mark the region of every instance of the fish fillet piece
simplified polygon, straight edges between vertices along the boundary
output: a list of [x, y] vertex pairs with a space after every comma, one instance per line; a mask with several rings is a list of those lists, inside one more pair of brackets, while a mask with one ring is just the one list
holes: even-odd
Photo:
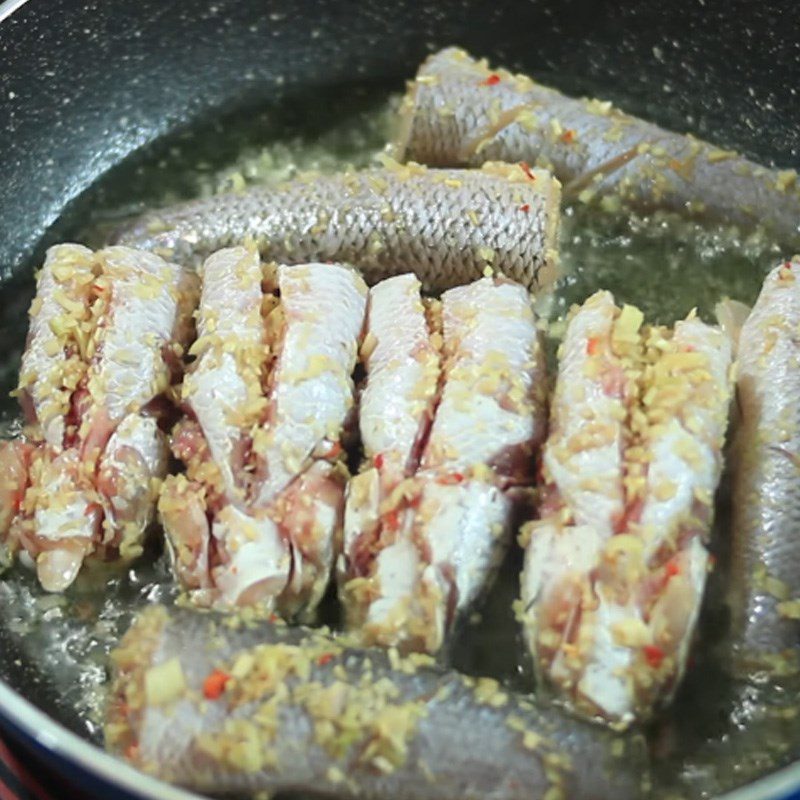
[[360, 277], [351, 269], [337, 265], [314, 263], [300, 266], [282, 266], [278, 268], [279, 308], [283, 327], [280, 338], [278, 355], [270, 379], [272, 387], [266, 424], [254, 439], [253, 449], [259, 463], [258, 473], [260, 484], [254, 500], [259, 508], [272, 501], [304, 467], [314, 455], [326, 455], [334, 448], [340, 448], [339, 440], [345, 420], [353, 405], [354, 393], [352, 378], [364, 321], [367, 289]]
[[709, 561], [705, 545], [712, 521], [714, 496], [719, 480], [731, 392], [732, 355], [729, 337], [691, 315], [671, 329], [642, 326], [642, 313], [628, 305], [619, 310], [609, 292], [599, 292], [572, 313], [560, 352], [560, 365], [542, 463], [543, 487], [538, 519], [524, 527], [521, 539], [525, 548], [522, 591], [524, 633], [539, 674], [579, 711], [622, 727], [649, 715], [656, 705], [670, 699], [683, 673], [702, 598]]
[[181, 356], [191, 334], [191, 314], [196, 298], [196, 276], [149, 253], [116, 246], [94, 253], [78, 245], [60, 245], [49, 249], [31, 308], [31, 327], [21, 369], [18, 393], [29, 423], [22, 438], [0, 447], [0, 467], [7, 477], [0, 530], [5, 550], [35, 569], [44, 589], [60, 592], [74, 581], [85, 558], [126, 563], [141, 553], [144, 535], [153, 518], [158, 485], [166, 473], [168, 452], [162, 427], [169, 412], [168, 391], [177, 374]]
[[63, 447], [66, 430], [65, 419], [69, 411], [71, 397], [86, 369], [87, 347], [92, 329], [90, 301], [97, 268], [93, 252], [81, 245], [65, 244], [49, 248], [43, 267], [37, 277], [37, 293], [30, 310], [30, 327], [20, 369], [19, 396], [28, 422], [40, 424], [44, 441], [52, 447]]
[[[339, 567], [339, 588], [349, 627], [367, 643], [430, 652], [440, 650], [454, 624], [489, 585], [508, 545], [519, 491], [515, 488], [532, 484], [533, 454], [544, 433], [544, 363], [530, 298], [523, 286], [489, 278], [444, 292], [441, 302], [429, 302], [427, 309], [419, 299], [419, 282], [411, 275], [387, 280], [371, 289], [365, 345], [367, 380], [359, 417], [366, 459], [362, 472], [350, 481], [345, 515], [344, 552]], [[376, 424], [382, 408], [385, 425]]]
[[440, 291], [478, 278], [490, 267], [530, 288], [549, 286], [556, 277], [560, 186], [545, 170], [528, 171], [508, 164], [488, 164], [479, 170], [430, 170], [414, 165], [391, 165], [386, 168], [326, 176], [308, 175], [280, 185], [253, 189], [248, 192], [219, 196], [153, 212], [136, 221], [118, 234], [119, 242], [159, 252], [182, 263], [197, 263], [217, 249], [255, 239], [263, 257], [288, 265], [313, 261], [342, 261], [356, 266], [370, 284], [412, 269], [428, 291]]
[[240, 247], [221, 251], [209, 257], [202, 268], [203, 287], [198, 319], [197, 360], [187, 375], [182, 394], [187, 416], [173, 429], [172, 452], [187, 465], [187, 474], [167, 478], [158, 504], [176, 577], [194, 603], [224, 609], [251, 606], [290, 617], [313, 613], [327, 586], [341, 532], [346, 471], [341, 461], [341, 433], [355, 400], [352, 379], [364, 320], [367, 288], [353, 269], [335, 264], [312, 264], [262, 269], [256, 249]]
[[414, 274], [406, 274], [383, 280], [370, 289], [367, 316], [367, 330], [362, 351], [364, 364], [369, 377], [360, 397], [359, 410], [359, 426], [365, 457], [371, 461], [378, 459], [384, 481], [394, 485], [414, 472], [418, 464], [421, 446], [429, 430], [433, 414], [440, 368], [440, 353], [432, 338], [420, 292], [421, 284]]
[[744, 670], [768, 670], [776, 673], [800, 670], [797, 649], [800, 638], [800, 542], [798, 522], [800, 511], [800, 487], [796, 476], [800, 449], [800, 415], [795, 398], [800, 387], [800, 351], [797, 334], [800, 317], [800, 263], [797, 258], [775, 267], [766, 278], [759, 297], [742, 328], [739, 340], [737, 394], [738, 418], [731, 458], [733, 466], [733, 541], [731, 581], [734, 637]]
[[97, 322], [85, 385], [87, 409], [82, 418], [78, 432], [83, 456], [92, 459], [103, 450], [114, 430], [128, 414], [138, 412], [167, 390], [186, 341], [186, 317], [193, 310], [196, 299], [196, 279], [193, 274], [152, 254], [123, 247], [110, 247], [100, 253], [102, 268], [95, 284], [98, 295], [93, 307]]
[[209, 257], [199, 271], [202, 287], [197, 319], [197, 339], [189, 352], [197, 357], [196, 367], [187, 374], [182, 391], [185, 404], [197, 421], [207, 444], [211, 459], [219, 471], [219, 492], [229, 502], [242, 504], [247, 487], [241, 484], [245, 437], [263, 412], [266, 404], [261, 392], [261, 371], [266, 358], [267, 345], [262, 317], [262, 270], [258, 254], [252, 250], [235, 248], [221, 251]]
[[230, 620], [157, 606], [142, 612], [112, 656], [112, 676], [105, 725], [106, 748], [148, 773], [199, 792], [218, 794], [295, 791], [351, 797], [427, 800], [507, 800], [555, 797], [620, 799], [640, 797], [648, 766], [638, 737], [619, 739], [613, 734], [562, 716], [556, 709], [539, 709], [527, 699], [501, 689], [495, 680], [469, 678], [433, 667], [423, 657], [354, 649], [318, 632], [276, 625], [230, 625]]
[[690, 136], [670, 132], [613, 108], [610, 103], [592, 99], [572, 99], [525, 76], [490, 67], [457, 48], [447, 48], [429, 57], [421, 66], [403, 102], [394, 149], [396, 158], [418, 161], [434, 167], [477, 166], [488, 161], [523, 161], [550, 170], [565, 185], [565, 195], [586, 202], [598, 199], [605, 208], [614, 209], [622, 205], [646, 212], [664, 208], [693, 217], [751, 228], [762, 224], [787, 241], [797, 241], [800, 215], [800, 191], [794, 170], [766, 169], [737, 154]]

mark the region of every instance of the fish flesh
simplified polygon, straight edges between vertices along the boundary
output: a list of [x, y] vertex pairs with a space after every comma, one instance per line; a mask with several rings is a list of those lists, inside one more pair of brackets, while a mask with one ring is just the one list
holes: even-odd
[[4, 478], [0, 532], [7, 558], [19, 553], [20, 559], [34, 568], [44, 589], [60, 592], [73, 582], [86, 558], [127, 563], [142, 553], [144, 535], [153, 518], [159, 482], [166, 475], [168, 450], [162, 427], [169, 424], [169, 393], [181, 370], [181, 359], [192, 333], [191, 315], [196, 301], [196, 275], [153, 254], [124, 247], [111, 247], [94, 253], [83, 246], [66, 244], [49, 249], [30, 311], [31, 323], [17, 390], [28, 424], [23, 437], [0, 445], [0, 471]]
[[307, 175], [279, 185], [255, 188], [243, 193], [223, 195], [151, 212], [117, 233], [118, 242], [156, 252], [185, 264], [197, 264], [217, 249], [254, 240], [265, 259], [288, 264], [321, 261], [347, 262], [359, 269], [369, 284], [413, 269], [427, 290], [437, 292], [480, 278], [488, 270], [498, 271], [530, 288], [547, 288], [557, 276], [557, 259], [560, 186], [547, 172], [503, 164], [488, 164], [479, 170], [428, 170], [421, 166], [390, 164], [387, 168], [327, 175]]
[[704, 589], [710, 558], [705, 546], [711, 524], [732, 391], [731, 341], [722, 331], [699, 320], [693, 313], [672, 328], [642, 326], [642, 313], [629, 305], [618, 309], [610, 292], [598, 292], [572, 313], [560, 351], [560, 365], [542, 462], [542, 493], [538, 519], [523, 529], [522, 622], [538, 673], [577, 710], [621, 727], [648, 716], [656, 705], [669, 698], [682, 676]]
[[502, 689], [495, 680], [470, 678], [430, 666], [430, 657], [356, 649], [325, 633], [277, 625], [255, 626], [232, 618], [154, 606], [141, 613], [112, 655], [112, 674], [105, 719], [105, 747], [144, 771], [197, 792], [217, 794], [294, 791], [348, 798], [395, 798], [399, 800], [549, 800], [557, 797], [627, 799], [641, 796], [647, 779], [647, 762], [638, 736], [624, 738], [532, 704], [528, 699]]
[[750, 228], [763, 225], [785, 242], [797, 242], [800, 216], [800, 190], [794, 170], [769, 169], [692, 136], [673, 133], [622, 112], [603, 100], [570, 98], [527, 77], [489, 67], [486, 61], [475, 60], [461, 49], [450, 47], [431, 55], [420, 67], [401, 107], [393, 150], [398, 160], [413, 160], [435, 167], [475, 167], [487, 161], [523, 161], [551, 171], [564, 185], [565, 197], [586, 202], [597, 200], [609, 211], [624, 206], [644, 212], [665, 209], [687, 216]]
[[187, 373], [181, 394], [185, 415], [173, 431], [172, 451], [187, 467], [186, 473], [167, 478], [158, 504], [176, 576], [194, 603], [230, 609], [239, 606], [255, 606], [289, 616], [312, 612], [324, 593], [335, 558], [334, 549], [340, 535], [347, 473], [342, 461], [342, 433], [354, 403], [353, 373], [362, 332], [367, 290], [360, 276], [350, 267], [334, 264], [263, 267], [255, 247], [223, 249], [209, 257], [201, 268], [202, 290], [197, 321], [198, 338], [189, 352], [197, 357]]
[[800, 321], [800, 261], [793, 259], [774, 268], [766, 278], [758, 299], [742, 327], [738, 342], [737, 423], [732, 452], [733, 476], [733, 541], [731, 577], [734, 640], [740, 665], [745, 671], [799, 672], [798, 649], [800, 642], [800, 493], [797, 479], [800, 455], [800, 416], [796, 400], [800, 385], [800, 345], [797, 338]]
[[360, 427], [365, 459], [361, 472], [350, 481], [345, 516], [344, 549], [339, 565], [339, 588], [349, 627], [366, 643], [434, 653], [442, 647], [450, 630], [489, 585], [509, 544], [515, 516], [525, 487], [532, 486], [534, 455], [546, 427], [544, 359], [530, 296], [520, 284], [489, 278], [445, 291], [440, 301], [420, 299], [420, 280], [409, 274], [389, 278], [370, 289], [364, 349], [367, 378], [360, 405]]

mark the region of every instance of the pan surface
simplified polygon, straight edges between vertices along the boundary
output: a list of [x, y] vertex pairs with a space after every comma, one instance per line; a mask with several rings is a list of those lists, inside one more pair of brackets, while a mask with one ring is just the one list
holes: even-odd
[[[309, 141], [339, 119], [367, 119], [388, 92], [397, 91], [429, 51], [454, 42], [495, 61], [537, 75], [568, 92], [598, 93], [655, 122], [696, 132], [766, 163], [799, 166], [800, 110], [793, 92], [800, 76], [800, 44], [794, 40], [798, 13], [789, 3], [631, 2], [614, 3], [607, 16], [594, 2], [444, 2], [420, 5], [413, 0], [364, 3], [328, 0], [290, 2], [161, 2], [16, 0], [0, 7], [0, 170], [0, 339], [5, 345], [1, 389], [11, 389], [26, 328], [26, 310], [32, 294], [32, 268], [49, 244], [79, 234], [92, 214], [125, 205], [132, 212], [158, 194], [191, 195], [197, 187], [186, 183], [190, 163], [205, 159], [211, 172], [231, 161], [239, 150], [272, 139], [280, 129], [302, 130]], [[0, 726], [100, 797], [109, 797], [109, 786], [134, 798], [187, 798], [193, 796], [148, 779], [107, 756], [73, 732], [98, 740], [94, 686], [101, 681], [106, 638], [89, 634], [79, 620], [71, 644], [75, 673], [54, 674], [54, 665], [31, 657], [30, 627], [0, 611]], [[169, 584], [159, 566], [109, 580], [108, 596], [143, 603], [170, 595]], [[800, 789], [800, 765], [789, 767], [729, 795], [733, 798], [787, 798]], [[95, 591], [70, 600], [107, 631], [123, 628], [129, 617]], [[40, 597], [23, 578], [15, 582], [15, 608], [28, 603], [31, 614], [59, 619], [60, 604]], [[4, 404], [6, 419], [13, 417], [13, 404]], [[163, 181], [153, 179], [163, 161]]]

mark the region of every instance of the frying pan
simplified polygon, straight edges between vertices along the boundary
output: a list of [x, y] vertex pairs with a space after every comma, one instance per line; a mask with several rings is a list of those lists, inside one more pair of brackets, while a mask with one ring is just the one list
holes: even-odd
[[[595, 92], [654, 122], [689, 130], [766, 163], [800, 167], [800, 111], [795, 88], [800, 82], [799, 15], [795, 3], [700, 0], [619, 0], [606, 6], [593, 0], [522, 1], [472, 0], [418, 4], [415, 0], [138, 0], [7, 0], [0, 8], [0, 342], [13, 368], [26, 331], [25, 311], [32, 295], [32, 268], [48, 245], [75, 233], [91, 205], [116, 202], [136, 183], [129, 165], [190, 128], [267, 107], [313, 107], [317, 123], [359, 94], [360, 85], [398, 91], [428, 52], [453, 42], [502, 64], [540, 76], [568, 92]], [[94, 797], [176, 799], [194, 797], [134, 772], [75, 735], [75, 711], [64, 707], [46, 671], [23, 653], [4, 627], [0, 628], [0, 728], [34, 759], [46, 763]], [[728, 795], [728, 800], [800, 796], [799, 762]], [[235, 147], [222, 124], [215, 131], [220, 153]]]

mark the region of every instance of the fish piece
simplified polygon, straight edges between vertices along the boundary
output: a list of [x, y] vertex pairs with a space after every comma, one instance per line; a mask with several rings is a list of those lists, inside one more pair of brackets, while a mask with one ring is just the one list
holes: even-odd
[[400, 160], [414, 160], [435, 167], [474, 167], [488, 161], [523, 161], [550, 170], [565, 186], [565, 196], [587, 202], [597, 199], [607, 210], [624, 206], [647, 212], [665, 208], [683, 215], [750, 228], [763, 225], [785, 241], [797, 241], [800, 216], [800, 191], [794, 170], [767, 169], [738, 154], [687, 135], [676, 134], [624, 113], [597, 99], [573, 99], [524, 77], [501, 69], [490, 69], [486, 61], [476, 61], [463, 50], [450, 47], [432, 55], [421, 65], [402, 105], [393, 154]]
[[191, 332], [191, 314], [196, 296], [194, 275], [151, 254], [120, 247], [93, 252], [74, 244], [50, 248], [31, 309], [31, 328], [22, 367], [18, 392], [30, 424], [21, 438], [2, 444], [1, 466], [8, 478], [0, 504], [3, 510], [0, 538], [6, 551], [36, 569], [41, 585], [48, 591], [63, 591], [73, 582], [86, 558], [127, 563], [142, 552], [143, 538], [153, 516], [158, 484], [166, 473], [168, 450], [160, 426], [168, 411], [167, 394]]
[[191, 273], [152, 254], [123, 247], [111, 247], [99, 253], [102, 263], [102, 271], [96, 282], [98, 297], [93, 306], [97, 319], [92, 357], [86, 377], [86, 408], [78, 432], [83, 457], [95, 459], [102, 452], [114, 430], [128, 414], [139, 412], [170, 387], [176, 355], [166, 352], [176, 346], [180, 357], [183, 345], [178, 331], [186, 325], [184, 318], [195, 304], [196, 277]]
[[314, 454], [325, 455], [338, 446], [345, 420], [354, 402], [353, 376], [366, 307], [367, 288], [358, 274], [347, 266], [313, 263], [296, 266], [279, 266], [278, 283], [282, 324], [277, 357], [270, 377], [271, 389], [266, 422], [254, 437], [252, 448], [258, 462], [255, 507], [262, 507], [271, 502], [308, 463]]
[[98, 266], [92, 251], [80, 245], [64, 244], [48, 248], [45, 262], [37, 278], [37, 292], [30, 310], [30, 327], [20, 370], [18, 394], [28, 422], [40, 424], [44, 441], [52, 447], [61, 447], [65, 445], [66, 423], [72, 395], [86, 372], [87, 345], [91, 329], [90, 300]]
[[440, 356], [426, 318], [426, 309], [420, 296], [421, 284], [414, 274], [405, 274], [384, 280], [372, 287], [369, 293], [366, 331], [362, 356], [369, 378], [361, 394], [359, 408], [359, 428], [366, 460], [380, 463], [381, 476], [389, 491], [401, 480], [415, 473], [433, 415], [439, 376]]
[[719, 480], [731, 392], [731, 345], [726, 334], [691, 315], [672, 328], [642, 327], [642, 314], [629, 305], [619, 310], [609, 292], [599, 292], [572, 313], [560, 352], [559, 373], [551, 411], [551, 425], [542, 460], [543, 487], [539, 519], [525, 526], [521, 538], [526, 552], [522, 579], [523, 629], [539, 674], [578, 710], [622, 727], [649, 715], [655, 706], [671, 697], [683, 673], [702, 598], [710, 558], [704, 546], [712, 521], [714, 496]]
[[480, 170], [427, 170], [416, 165], [391, 165], [387, 168], [325, 176], [307, 175], [286, 183], [197, 201], [147, 214], [118, 233], [119, 242], [155, 251], [186, 264], [197, 263], [214, 251], [253, 238], [266, 259], [288, 264], [322, 261], [348, 262], [359, 269], [369, 284], [412, 269], [428, 291], [440, 291], [481, 277], [488, 268], [498, 271], [529, 288], [546, 288], [556, 279], [560, 186], [548, 173], [538, 170], [531, 172], [508, 164], [488, 164]]
[[469, 678], [434, 667], [417, 657], [354, 649], [323, 633], [275, 625], [259, 626], [157, 606], [142, 612], [112, 656], [112, 676], [105, 725], [106, 747], [146, 772], [204, 794], [296, 791], [351, 797], [427, 800], [461, 800], [565, 797], [630, 799], [642, 795], [647, 766], [638, 737], [623, 738], [533, 705], [529, 700], [502, 689], [494, 680]]
[[166, 435], [161, 431], [156, 417], [132, 414], [124, 418], [111, 436], [98, 466], [97, 487], [105, 499], [106, 519], [103, 544], [106, 549], [117, 550], [124, 561], [130, 561], [142, 553], [142, 534], [153, 521], [161, 479], [167, 474], [169, 451]]
[[209, 450], [210, 459], [219, 471], [220, 484], [217, 488], [229, 503], [244, 503], [247, 486], [242, 482], [245, 441], [253, 425], [259, 421], [266, 404], [261, 392], [261, 372], [267, 356], [267, 345], [262, 314], [262, 268], [257, 252], [253, 249], [231, 248], [211, 255], [199, 271], [202, 287], [197, 320], [197, 339], [189, 351], [197, 358], [194, 368], [187, 373], [182, 392], [184, 403], [196, 419]]
[[796, 479], [800, 449], [800, 416], [795, 398], [800, 382], [800, 352], [797, 335], [800, 318], [800, 261], [796, 258], [774, 268], [765, 279], [761, 292], [739, 336], [737, 393], [738, 421], [731, 456], [733, 468], [733, 546], [731, 560], [731, 599], [734, 639], [738, 652], [739, 666], [746, 671], [765, 670], [776, 673], [800, 670], [797, 648], [800, 637], [798, 601], [800, 594], [800, 553], [798, 533], [800, 490]]
[[[419, 299], [419, 283], [411, 277], [391, 279], [372, 288], [365, 343], [367, 379], [360, 419], [367, 459], [363, 471], [350, 482], [345, 513], [344, 552], [339, 568], [339, 588], [349, 627], [367, 643], [435, 653], [443, 646], [452, 627], [490, 584], [507, 547], [519, 498], [513, 487], [531, 486], [534, 452], [544, 433], [544, 362], [529, 295], [520, 285], [488, 278], [444, 293], [440, 304], [431, 303], [426, 311]], [[387, 426], [378, 434], [376, 420], [379, 408], [385, 409]]]
[[364, 320], [367, 288], [354, 269], [336, 264], [283, 265], [263, 271], [255, 248], [237, 247], [214, 253], [202, 267], [203, 288], [198, 318], [199, 339], [192, 350], [199, 357], [187, 374], [182, 394], [188, 417], [177, 424], [172, 435], [172, 452], [187, 465], [187, 474], [167, 478], [158, 504], [175, 575], [193, 603], [228, 610], [247, 605], [291, 617], [313, 613], [327, 586], [341, 532], [346, 471], [340, 462], [342, 429], [353, 405], [352, 377]]
[[518, 284], [485, 278], [466, 286], [453, 288], [442, 295], [443, 339], [443, 389], [421, 465], [424, 470], [470, 475], [477, 464], [491, 467], [495, 476], [511, 483], [529, 481], [533, 453], [543, 435], [545, 424], [545, 400], [544, 363], [529, 294]]

